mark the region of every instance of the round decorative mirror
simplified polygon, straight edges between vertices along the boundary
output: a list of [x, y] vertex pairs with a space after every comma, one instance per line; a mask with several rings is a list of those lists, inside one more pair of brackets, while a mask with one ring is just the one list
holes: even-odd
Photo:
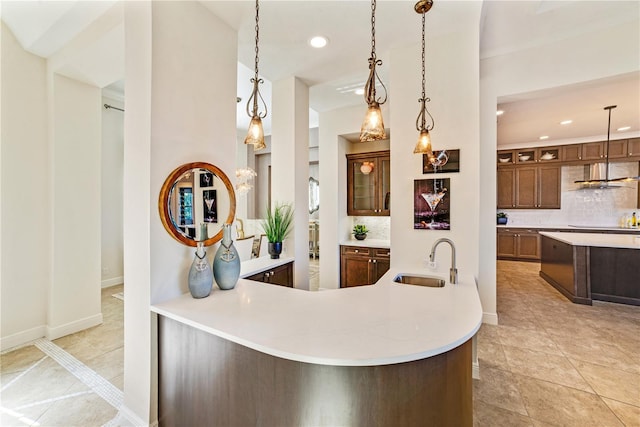
[[205, 246], [211, 245], [221, 240], [223, 232], [222, 226], [226, 223], [230, 224], [234, 221], [236, 205], [235, 193], [229, 178], [217, 167], [211, 164], [203, 162], [195, 162], [182, 165], [173, 171], [166, 179], [161, 189], [158, 204], [161, 221], [169, 234], [183, 244], [196, 247], [198, 241], [204, 241]]

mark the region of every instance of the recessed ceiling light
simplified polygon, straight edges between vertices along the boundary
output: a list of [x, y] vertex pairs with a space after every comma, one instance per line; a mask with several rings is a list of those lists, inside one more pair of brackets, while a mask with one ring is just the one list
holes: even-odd
[[354, 90], [354, 94], [358, 95], [362, 95], [364, 94], [364, 90], [363, 88], [359, 88], [359, 89]]
[[549, 136], [545, 135], [544, 136], [540, 136], [539, 139], [541, 140], [545, 140], [549, 138]]
[[309, 43], [312, 47], [317, 48], [322, 48], [326, 46], [328, 42], [328, 38], [321, 36], [315, 36], [309, 40]]
[[623, 126], [625, 127], [621, 127], [616, 130], [619, 131], [626, 131], [632, 128], [629, 126]]
[[567, 125], [572, 123], [572, 120], [563, 120], [565, 121], [561, 121], [560, 124], [563, 125]]
[[504, 112], [503, 110], [497, 110], [496, 113], [497, 116], [499, 116], [505, 113]]

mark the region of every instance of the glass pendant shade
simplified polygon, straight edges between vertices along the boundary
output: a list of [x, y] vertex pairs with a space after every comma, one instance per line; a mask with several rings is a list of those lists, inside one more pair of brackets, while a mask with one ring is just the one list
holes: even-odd
[[361, 142], [368, 142], [386, 139], [386, 132], [385, 132], [382, 114], [379, 104], [375, 102], [369, 105], [366, 115], [361, 128], [360, 139]]
[[428, 130], [424, 129], [420, 133], [417, 143], [414, 150], [414, 154], [426, 154], [429, 156], [433, 157], [433, 155], [430, 135]]
[[254, 145], [254, 150], [259, 150], [265, 148], [266, 146], [264, 139], [264, 133], [261, 118], [257, 116], [253, 116], [250, 123], [247, 135], [244, 142], [246, 144], [250, 144]]

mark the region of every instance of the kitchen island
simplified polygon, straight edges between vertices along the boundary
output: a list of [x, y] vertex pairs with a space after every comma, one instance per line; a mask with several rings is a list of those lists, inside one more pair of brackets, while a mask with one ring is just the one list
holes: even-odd
[[161, 426], [186, 425], [261, 425], [265, 426], [406, 425], [472, 426], [471, 340], [481, 324], [482, 310], [473, 276], [462, 276], [459, 284], [446, 283], [441, 289], [393, 283], [393, 277], [406, 271], [389, 270], [375, 285], [313, 292], [263, 284], [243, 279], [230, 291], [214, 290], [208, 298], [197, 300], [186, 294], [173, 300], [152, 306], [152, 311], [158, 314], [159, 420]]
[[574, 303], [591, 305], [593, 299], [636, 305], [640, 305], [640, 235], [634, 234], [563, 233], [559, 232], [541, 232], [541, 265], [540, 276]]

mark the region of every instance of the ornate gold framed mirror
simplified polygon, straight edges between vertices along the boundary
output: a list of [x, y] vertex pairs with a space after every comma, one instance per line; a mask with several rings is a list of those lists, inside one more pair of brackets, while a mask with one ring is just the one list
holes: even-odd
[[226, 223], [232, 224], [235, 216], [236, 203], [235, 192], [227, 175], [214, 165], [203, 162], [194, 162], [182, 165], [175, 169], [166, 179], [161, 189], [158, 204], [159, 212], [162, 224], [170, 235], [183, 244], [195, 247], [199, 241], [203, 241], [205, 246], [211, 245], [221, 240], [223, 233], [222, 226]]

